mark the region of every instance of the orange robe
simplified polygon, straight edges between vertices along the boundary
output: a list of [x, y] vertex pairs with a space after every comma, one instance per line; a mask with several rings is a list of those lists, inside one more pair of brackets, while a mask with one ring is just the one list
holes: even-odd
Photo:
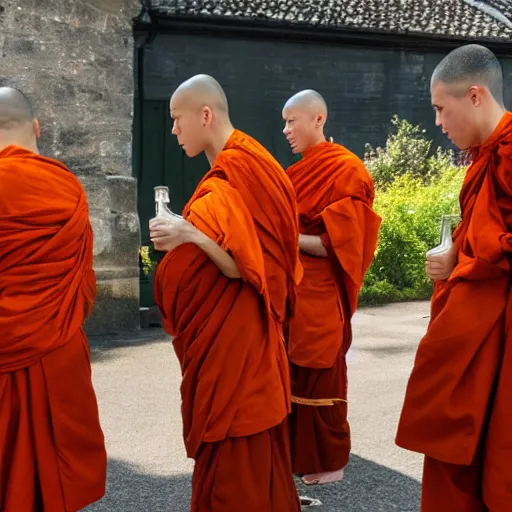
[[82, 329], [84, 318], [91, 309], [95, 294], [95, 278], [92, 268], [92, 248], [93, 240], [85, 194], [77, 178], [62, 164], [20, 148], [11, 146], [0, 152], [0, 507], [1, 512], [74, 512], [101, 498], [105, 492], [106, 460], [103, 435], [99, 422], [96, 399], [92, 384], [88, 344]]
[[155, 278], [155, 298], [162, 312], [165, 329], [174, 337], [173, 344], [184, 374], [181, 388], [184, 437], [188, 456], [195, 459], [192, 511], [286, 512], [300, 510], [292, 475], [286, 419], [290, 409], [289, 372], [281, 327], [293, 310], [296, 285], [302, 274], [298, 257], [298, 221], [293, 188], [281, 167], [261, 145], [247, 135], [235, 130], [209, 172], [200, 183], [183, 213], [184, 217], [232, 255], [242, 275], [241, 279], [227, 279], [202, 250], [192, 244], [185, 244], [167, 254], [158, 267]]
[[504, 512], [512, 510], [512, 414], [511, 409], [512, 371], [512, 299], [511, 295], [512, 211], [512, 114], [506, 113], [496, 130], [484, 144], [473, 151], [473, 160], [465, 178], [460, 197], [463, 220], [453, 235], [458, 251], [457, 265], [448, 280], [436, 283], [432, 303], [431, 320], [426, 334], [419, 346], [413, 370], [408, 385], [396, 441], [400, 447], [426, 454], [423, 483], [422, 512]]
[[293, 410], [290, 421], [293, 469], [296, 474], [315, 473], [339, 470], [347, 464], [350, 450], [350, 431], [347, 419], [347, 372], [345, 356], [351, 344], [351, 319], [357, 307], [358, 295], [366, 272], [374, 256], [381, 219], [372, 210], [374, 195], [373, 183], [361, 160], [357, 156], [338, 144], [323, 142], [305, 151], [302, 159], [290, 167], [287, 172], [294, 186], [297, 196], [301, 234], [320, 236], [328, 254], [328, 258], [316, 257], [301, 252], [300, 258], [304, 268], [304, 277], [299, 287], [295, 315], [289, 324], [288, 347], [292, 378]]

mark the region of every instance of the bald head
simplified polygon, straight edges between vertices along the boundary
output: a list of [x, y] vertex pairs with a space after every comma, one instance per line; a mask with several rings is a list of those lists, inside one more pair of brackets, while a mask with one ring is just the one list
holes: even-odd
[[175, 91], [171, 99], [171, 104], [179, 100], [183, 100], [188, 102], [190, 106], [196, 106], [200, 108], [207, 105], [214, 113], [228, 115], [229, 111], [228, 106], [228, 101], [225, 93], [220, 84], [211, 76], [204, 74], [199, 74], [182, 83]]
[[444, 58], [436, 68], [433, 74], [431, 83], [432, 87], [439, 82], [451, 87], [454, 95], [464, 95], [471, 86], [483, 86], [487, 88], [493, 97], [500, 106], [504, 106], [503, 93], [503, 73], [500, 63], [494, 54], [489, 49], [480, 45], [473, 44], [460, 47], [454, 50]]
[[0, 151], [11, 145], [19, 146], [34, 152], [38, 153], [37, 141], [40, 135], [40, 130], [38, 121], [34, 118], [34, 114], [30, 103], [26, 96], [18, 90], [8, 87], [0, 87]]
[[0, 87], [0, 130], [9, 130], [18, 129], [24, 125], [29, 126], [31, 125], [34, 118], [33, 111], [29, 101], [23, 93], [13, 88], [7, 87]]
[[302, 153], [311, 147], [325, 141], [324, 128], [327, 118], [327, 106], [325, 101], [319, 93], [313, 90], [308, 89], [300, 92], [291, 97], [286, 103], [283, 109], [282, 115], [285, 122], [285, 126], [283, 132], [287, 139], [293, 153]]
[[283, 110], [299, 109], [310, 113], [314, 115], [321, 114], [326, 118], [328, 113], [326, 103], [323, 97], [316, 91], [309, 89], [300, 92], [291, 97], [286, 103]]
[[234, 129], [229, 118], [229, 113], [227, 97], [219, 83], [211, 75], [199, 74], [182, 83], [172, 95], [170, 103], [170, 112], [173, 123], [172, 133], [177, 137], [178, 143], [190, 158], [204, 152], [211, 164], [226, 144]]

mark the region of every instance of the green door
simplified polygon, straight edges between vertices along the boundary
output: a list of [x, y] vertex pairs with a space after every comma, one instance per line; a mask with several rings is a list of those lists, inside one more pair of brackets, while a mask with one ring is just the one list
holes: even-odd
[[[209, 169], [208, 162], [203, 154], [193, 159], [188, 158], [178, 144], [175, 136], [171, 134], [172, 122], [169, 115], [169, 105], [167, 101], [154, 101], [146, 100], [141, 111], [137, 113], [135, 124], [135, 135], [139, 142], [134, 145], [134, 154], [138, 160], [134, 165], [138, 180], [138, 212], [141, 224], [141, 232], [142, 244], [152, 246], [149, 237], [148, 222], [155, 215], [154, 194], [154, 186], [165, 185], [169, 187], [171, 202], [171, 209], [180, 214], [184, 206], [191, 196], [200, 180]], [[140, 293], [142, 307], [149, 307], [154, 305], [152, 286], [152, 275], [147, 276], [141, 271]], [[153, 253], [157, 260], [162, 259], [163, 253]]]

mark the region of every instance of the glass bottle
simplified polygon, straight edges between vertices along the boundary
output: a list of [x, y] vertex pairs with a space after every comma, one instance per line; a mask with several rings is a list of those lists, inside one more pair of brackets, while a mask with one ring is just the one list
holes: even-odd
[[170, 201], [169, 188], [166, 186], [158, 186], [154, 188], [155, 209], [156, 217], [163, 217], [172, 218], [172, 212], [167, 205], [171, 206], [170, 205]]
[[441, 240], [439, 245], [429, 250], [426, 255], [428, 257], [443, 254], [447, 252], [452, 248], [453, 244], [452, 229], [454, 222], [457, 218], [457, 216], [449, 215], [443, 215], [441, 222]]

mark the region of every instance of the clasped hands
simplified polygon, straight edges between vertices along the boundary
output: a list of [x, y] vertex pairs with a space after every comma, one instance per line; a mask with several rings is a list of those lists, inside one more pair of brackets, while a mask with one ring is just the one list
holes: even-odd
[[161, 251], [170, 251], [185, 243], [194, 242], [197, 229], [189, 222], [182, 217], [174, 214], [172, 217], [158, 217], [151, 219], [149, 223], [150, 235], [150, 239], [153, 243], [156, 250]]

